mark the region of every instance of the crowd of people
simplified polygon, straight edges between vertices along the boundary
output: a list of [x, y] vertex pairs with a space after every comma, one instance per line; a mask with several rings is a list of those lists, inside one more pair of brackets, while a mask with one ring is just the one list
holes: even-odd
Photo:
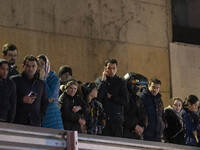
[[35, 126], [49, 128], [70, 130], [88, 134], [121, 137], [144, 140], [179, 144], [195, 146], [199, 146], [200, 130], [200, 122], [198, 113], [199, 109], [199, 100], [197, 96], [193, 95], [189, 95], [184, 101], [177, 97], [172, 98], [168, 107], [164, 108], [162, 98], [159, 92], [161, 84], [160, 79], [153, 78], [148, 81], [143, 75], [131, 72], [127, 73], [123, 78], [117, 76], [118, 63], [116, 59], [107, 59], [103, 68], [102, 75], [93, 82], [82, 83], [82, 82], [73, 78], [72, 73], [72, 69], [69, 65], [60, 66], [57, 77], [56, 72], [50, 70], [50, 63], [48, 58], [43, 54], [36, 57], [28, 54], [23, 60], [22, 73], [18, 72], [15, 63], [18, 51], [17, 47], [12, 44], [4, 44], [2, 51], [2, 59], [0, 59], [0, 121], [4, 122]]

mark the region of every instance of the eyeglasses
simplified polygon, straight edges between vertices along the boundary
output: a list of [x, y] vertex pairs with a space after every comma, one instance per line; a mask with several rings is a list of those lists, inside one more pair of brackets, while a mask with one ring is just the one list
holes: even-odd
[[19, 55], [15, 54], [7, 54], [8, 57], [17, 57]]

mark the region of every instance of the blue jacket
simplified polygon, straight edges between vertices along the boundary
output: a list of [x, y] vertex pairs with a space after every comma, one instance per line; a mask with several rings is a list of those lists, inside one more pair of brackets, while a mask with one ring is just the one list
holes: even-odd
[[64, 129], [62, 120], [60, 110], [58, 106], [58, 102], [59, 92], [60, 84], [59, 79], [56, 75], [55, 72], [51, 71], [50, 71], [48, 76], [45, 82], [46, 83], [46, 87], [48, 96], [48, 99], [53, 98], [57, 99], [51, 103], [49, 103], [47, 111], [44, 119], [42, 123], [42, 126], [47, 128], [60, 129]]
[[197, 114], [193, 112], [192, 113], [189, 109], [185, 108], [186, 109], [182, 110], [183, 117], [183, 121], [185, 128], [186, 132], [185, 137], [186, 145], [191, 145], [196, 146], [198, 144], [196, 140], [194, 134], [193, 136], [193, 131], [195, 131], [200, 132], [199, 124], [199, 120]]
[[144, 129], [144, 140], [157, 141], [161, 141], [162, 130], [163, 130], [167, 127], [167, 123], [165, 118], [164, 111], [163, 103], [161, 97], [161, 96], [159, 93], [155, 96], [153, 96], [147, 88], [145, 90], [144, 88], [141, 94], [140, 92], [140, 96], [141, 98], [146, 111], [148, 119], [148, 123], [147, 128]]

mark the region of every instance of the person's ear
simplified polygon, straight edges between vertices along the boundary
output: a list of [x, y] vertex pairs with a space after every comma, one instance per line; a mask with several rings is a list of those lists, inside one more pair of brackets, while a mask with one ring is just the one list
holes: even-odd
[[2, 56], [5, 60], [5, 55], [6, 54], [2, 53]]

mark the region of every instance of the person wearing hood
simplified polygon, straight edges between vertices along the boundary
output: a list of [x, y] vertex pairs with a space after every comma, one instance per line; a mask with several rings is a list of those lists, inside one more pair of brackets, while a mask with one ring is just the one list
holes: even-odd
[[167, 122], [165, 118], [164, 112], [164, 108], [163, 103], [161, 98], [161, 94], [159, 92], [161, 84], [161, 81], [156, 78], [152, 78], [148, 83], [148, 87], [142, 90], [143, 91], [139, 94], [141, 98], [147, 114], [148, 120], [148, 124], [146, 128], [144, 130], [144, 140], [154, 141], [161, 142], [161, 138], [162, 132], [167, 126]]
[[16, 108], [16, 87], [14, 82], [8, 78], [7, 77], [9, 70], [9, 64], [6, 60], [2, 59], [0, 59], [0, 122], [7, 122], [11, 123], [15, 120], [14, 119]]
[[90, 111], [90, 113], [85, 117], [86, 119], [86, 123], [87, 133], [90, 134], [97, 135], [95, 134], [101, 135], [102, 133], [102, 131], [105, 125], [105, 121], [106, 117], [104, 110], [101, 103], [100, 102], [96, 100], [97, 96], [97, 91], [98, 93], [95, 83], [86, 82], [88, 83], [84, 83], [81, 87], [83, 96], [85, 101], [86, 101], [87, 105], [87, 107]]
[[181, 110], [183, 107], [183, 102], [180, 98], [176, 97], [174, 97], [170, 100], [170, 104], [169, 106], [165, 108], [165, 117], [167, 121], [168, 125], [168, 126], [163, 132], [163, 138], [167, 143], [182, 144], [184, 145], [185, 144], [184, 135], [184, 131], [183, 120], [181, 112]]
[[45, 82], [46, 86], [49, 103], [46, 114], [42, 122], [42, 127], [57, 129], [64, 129], [60, 111], [58, 104], [59, 91], [60, 87], [59, 79], [56, 75], [54, 71], [50, 71], [50, 63], [48, 58], [44, 55], [39, 55], [38, 57], [37, 55], [38, 63], [38, 68], [39, 78]]
[[103, 107], [106, 113], [106, 125], [103, 131], [103, 135], [108, 136], [122, 137], [123, 135], [123, 126], [122, 126], [124, 119], [124, 107], [128, 102], [128, 93], [126, 85], [124, 80], [116, 75], [117, 71], [117, 60], [115, 59], [109, 59], [105, 61], [105, 65], [104, 70], [102, 74], [102, 77], [98, 78], [95, 82], [97, 85], [98, 93], [97, 100], [99, 100], [103, 105]]
[[69, 80], [63, 87], [62, 89], [61, 89], [63, 93], [60, 95], [59, 100], [59, 105], [63, 122], [64, 128], [66, 130], [78, 131], [80, 133], [86, 133], [86, 129], [85, 125], [86, 121], [85, 122], [85, 117], [89, 112], [89, 111], [86, 105], [86, 101], [85, 103], [84, 100], [80, 99], [82, 98], [76, 94], [78, 88], [78, 84], [76, 80]]

